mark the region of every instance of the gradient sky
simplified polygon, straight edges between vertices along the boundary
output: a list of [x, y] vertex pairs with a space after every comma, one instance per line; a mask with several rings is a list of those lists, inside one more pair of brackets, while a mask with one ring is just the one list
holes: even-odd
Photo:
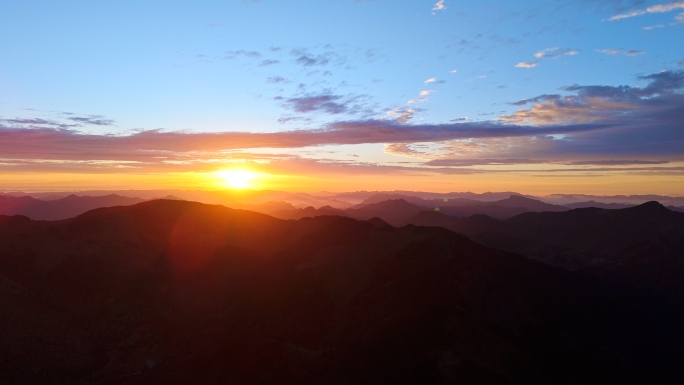
[[219, 171], [240, 170], [258, 173], [254, 188], [300, 191], [384, 190], [405, 189], [429, 191], [518, 191], [523, 193], [684, 194], [684, 2], [598, 0], [510, 1], [405, 0], [247, 1], [49, 1], [5, 0], [0, 7], [0, 190], [59, 190], [137, 188], [213, 189], [226, 187]]

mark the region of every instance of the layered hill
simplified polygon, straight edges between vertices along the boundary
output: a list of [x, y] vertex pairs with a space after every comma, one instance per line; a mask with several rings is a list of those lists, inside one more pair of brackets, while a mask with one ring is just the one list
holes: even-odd
[[[517, 252], [540, 261], [572, 270], [597, 266], [614, 269], [622, 269], [634, 262], [631, 268], [660, 269], [669, 282], [673, 284], [680, 280], [672, 278], [675, 271], [684, 273], [684, 214], [670, 210], [656, 202], [649, 202], [641, 205], [623, 209], [584, 208], [561, 212], [525, 213], [506, 220], [498, 220], [483, 216], [474, 216], [466, 218], [455, 218], [432, 212], [420, 213], [405, 222], [423, 226], [439, 226], [464, 234], [482, 244], [502, 250]], [[655, 283], [658, 274], [654, 269], [652, 278]], [[637, 262], [641, 256], [645, 258], [641, 262]]]
[[[684, 306], [675, 291], [657, 301], [638, 290], [598, 276], [574, 273], [510, 253], [487, 248], [442, 227], [391, 227], [378, 218], [362, 221], [333, 215], [287, 221], [252, 212], [182, 201], [157, 200], [130, 206], [98, 209], [68, 220], [56, 222], [33, 221], [23, 216], [0, 216], [0, 315], [0, 371], [4, 383], [97, 384], [172, 384], [205, 383], [272, 384], [482, 383], [493, 384], [674, 383], [682, 376]], [[473, 220], [501, 222], [481, 215]]]
[[97, 208], [104, 207], [133, 205], [144, 201], [143, 199], [127, 197], [114, 194], [102, 196], [83, 196], [71, 195], [59, 199], [49, 200], [41, 200], [29, 196], [17, 197], [6, 195], [0, 195], [0, 215], [23, 215], [36, 220], [58, 220], [71, 218]]
[[386, 198], [402, 197], [402, 195], [381, 194], [372, 196], [359, 205], [343, 210], [325, 206], [318, 209], [311, 207], [293, 210], [279, 210], [268, 213], [280, 219], [297, 219], [327, 215], [336, 215], [365, 220], [374, 217], [378, 217], [395, 226], [404, 223], [410, 218], [423, 211], [437, 211], [453, 217], [467, 217], [473, 215], [481, 214], [500, 219], [506, 219], [527, 212], [557, 212], [570, 210], [566, 207], [550, 204], [537, 200], [516, 195], [511, 196], [505, 199], [491, 202], [480, 202], [466, 199], [456, 200], [426, 200], [416, 197], [412, 197], [393, 199]]

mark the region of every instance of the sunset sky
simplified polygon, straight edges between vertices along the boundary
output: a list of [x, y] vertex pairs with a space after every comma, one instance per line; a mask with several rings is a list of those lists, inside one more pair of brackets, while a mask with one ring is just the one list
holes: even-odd
[[496, 1], [353, 0], [95, 1], [54, 1], [8, 0], [0, 2], [0, 191], [187, 188], [192, 189], [250, 188], [292, 191], [410, 190], [431, 191], [517, 191], [522, 193], [657, 194], [684, 194], [684, 2], [598, 0]]

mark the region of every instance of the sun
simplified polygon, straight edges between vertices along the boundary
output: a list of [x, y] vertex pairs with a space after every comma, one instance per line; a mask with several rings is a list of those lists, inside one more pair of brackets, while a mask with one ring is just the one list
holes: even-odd
[[220, 177], [224, 182], [224, 184], [232, 188], [237, 189], [243, 189], [248, 188], [252, 186], [252, 181], [260, 176], [258, 174], [253, 172], [242, 170], [224, 170], [216, 172], [216, 175]]

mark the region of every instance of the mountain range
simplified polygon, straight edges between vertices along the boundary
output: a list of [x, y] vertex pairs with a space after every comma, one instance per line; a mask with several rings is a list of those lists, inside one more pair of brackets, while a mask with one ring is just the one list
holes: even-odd
[[[184, 384], [189, 383], [296, 384], [441, 384], [476, 383], [480, 384], [679, 383], [684, 376], [684, 294], [682, 283], [684, 216], [655, 203], [617, 210], [589, 208], [555, 212], [530, 212], [503, 220], [480, 215], [457, 219], [433, 210], [416, 212], [403, 227], [393, 227], [378, 217], [365, 220], [329, 215], [287, 221], [254, 212], [179, 200], [154, 200], [132, 205], [96, 209], [67, 220], [38, 222], [23, 216], [0, 216], [0, 315], [0, 371], [4, 383], [97, 384]], [[397, 199], [385, 204], [408, 209], [415, 206]], [[363, 212], [366, 216], [384, 209], [378, 206]]]

